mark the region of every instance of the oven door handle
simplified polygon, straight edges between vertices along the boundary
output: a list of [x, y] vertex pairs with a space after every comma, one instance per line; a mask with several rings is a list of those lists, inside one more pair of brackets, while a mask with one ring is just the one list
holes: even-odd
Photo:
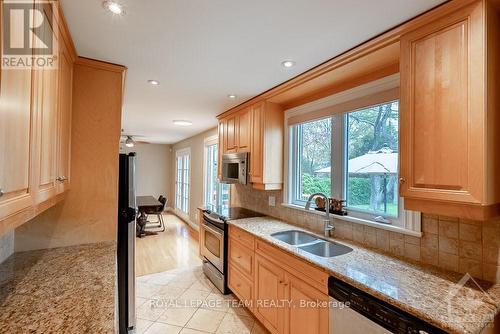
[[223, 235], [223, 232], [218, 231], [213, 228], [209, 226], [209, 224], [205, 222], [204, 224], [204, 228], [210, 232], [221, 237], [222, 239]]

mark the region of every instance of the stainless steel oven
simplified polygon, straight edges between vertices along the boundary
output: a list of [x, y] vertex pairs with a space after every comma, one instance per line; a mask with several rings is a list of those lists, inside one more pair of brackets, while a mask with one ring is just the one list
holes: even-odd
[[214, 225], [204, 220], [203, 236], [203, 240], [202, 255], [216, 267], [219, 271], [224, 272], [224, 253], [225, 255], [224, 244], [225, 234], [223, 229], [220, 229]]
[[233, 154], [224, 154], [222, 157], [222, 183], [234, 183], [247, 184], [248, 160], [248, 153], [237, 153]]
[[201, 243], [201, 253], [204, 258], [203, 265], [203, 269], [206, 275], [223, 294], [228, 293], [226, 278], [227, 265], [226, 261], [227, 243], [227, 226], [226, 222], [215, 215], [208, 212], [203, 212], [203, 223]]

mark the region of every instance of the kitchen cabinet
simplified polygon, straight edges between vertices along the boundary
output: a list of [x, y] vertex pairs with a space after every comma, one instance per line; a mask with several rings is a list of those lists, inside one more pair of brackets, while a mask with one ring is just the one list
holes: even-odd
[[326, 295], [313, 288], [308, 284], [295, 276], [287, 274], [287, 281], [288, 286], [286, 298], [290, 303], [290, 307], [286, 308], [285, 319], [285, 323], [287, 327], [284, 332], [291, 334], [317, 334], [328, 333], [329, 318], [329, 312], [328, 303], [330, 298]]
[[[284, 121], [283, 110], [279, 105], [267, 102], [260, 102], [251, 106], [228, 115], [222, 115], [219, 117], [219, 145], [224, 148], [222, 153], [249, 152], [250, 167], [248, 175], [249, 181], [254, 188], [264, 190], [277, 190], [282, 188], [283, 178], [283, 149]], [[224, 136], [220, 136], [221, 132]]]
[[250, 150], [251, 142], [251, 121], [252, 111], [249, 107], [238, 114], [238, 152], [247, 152]]
[[58, 181], [57, 192], [59, 194], [69, 189], [70, 185], [70, 167], [71, 145], [71, 124], [72, 94], [73, 72], [73, 63], [70, 55], [65, 45], [62, 45], [59, 58], [59, 109], [58, 142], [57, 175], [56, 180]]
[[285, 307], [284, 301], [286, 296], [286, 289], [288, 284], [285, 280], [285, 272], [283, 269], [261, 256], [257, 255], [255, 269], [255, 302], [256, 300], [255, 311], [256, 315], [272, 333], [284, 333]]
[[[58, 122], [59, 115], [58, 110], [58, 70], [50, 68], [35, 69], [34, 92], [35, 95], [33, 108], [35, 108], [37, 121], [36, 123], [38, 154], [37, 161], [39, 164], [37, 171], [36, 203], [42, 203], [56, 195], [57, 187], [56, 179], [57, 167]], [[45, 37], [53, 35], [56, 41], [58, 38], [58, 28], [50, 25], [43, 25], [42, 33]], [[44, 11], [46, 21], [48, 13]]]
[[225, 142], [226, 144], [224, 148], [224, 153], [234, 153], [238, 151], [238, 115], [232, 115], [225, 120], [224, 123], [225, 124], [224, 129]]
[[[70, 148], [72, 103], [71, 96], [73, 87], [72, 68], [76, 56], [62, 17], [57, 16], [49, 25], [43, 25], [44, 29], [38, 33], [53, 36], [55, 45], [59, 45], [59, 55], [56, 68], [35, 68], [23, 70], [1, 70], [0, 83], [0, 171], [0, 213], [0, 234], [8, 230], [13, 229], [31, 219], [38, 214], [54, 205], [64, 198], [68, 183], [57, 181], [60, 175], [70, 177]], [[42, 10], [45, 16], [52, 15], [52, 8], [46, 4], [38, 4], [38, 8]], [[59, 5], [56, 1], [54, 9], [60, 10]], [[39, 41], [34, 40], [35, 48]], [[62, 34], [67, 37], [61, 40]]]
[[31, 106], [31, 93], [32, 71], [28, 70], [2, 70], [0, 90], [0, 219], [32, 206], [34, 201], [34, 190], [32, 179], [34, 161], [32, 154], [34, 142], [34, 129], [30, 126], [34, 121], [34, 112]]
[[284, 252], [272, 245], [256, 239], [249, 233], [230, 224], [229, 230], [228, 265], [228, 283], [229, 287], [239, 299], [250, 305], [250, 310], [270, 332], [277, 334], [300, 334], [304, 333], [315, 334], [322, 334], [327, 332], [329, 323], [328, 292], [328, 274], [293, 256]]
[[[401, 194], [405, 199], [405, 208], [413, 210], [472, 219], [486, 219], [499, 213], [500, 192], [498, 172], [500, 163], [497, 157], [500, 148], [498, 130], [500, 124], [498, 114], [498, 83], [499, 54], [498, 37], [499, 24], [498, 14], [488, 2], [478, 1], [437, 18], [430, 23], [419, 26], [401, 37], [401, 98], [400, 102], [401, 132]], [[439, 15], [439, 8], [434, 14]]]
[[219, 137], [218, 144], [218, 155], [217, 172], [217, 176], [218, 180], [222, 180], [222, 156], [224, 152], [225, 154], [225, 134], [224, 136], [225, 123], [221, 120], [218, 125], [218, 139]]
[[250, 149], [251, 139], [251, 109], [246, 109], [234, 114], [233, 114], [222, 120], [223, 128], [223, 136], [225, 143], [223, 153], [248, 152]]
[[283, 110], [279, 105], [267, 102], [262, 102], [252, 106], [252, 142], [250, 162], [250, 180], [253, 184], [254, 188], [262, 190], [278, 190], [282, 188], [283, 180], [283, 158], [284, 136], [284, 115]]

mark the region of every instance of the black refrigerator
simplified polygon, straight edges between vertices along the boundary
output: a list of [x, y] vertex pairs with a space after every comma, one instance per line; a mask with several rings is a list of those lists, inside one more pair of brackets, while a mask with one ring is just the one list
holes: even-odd
[[119, 159], [119, 185], [118, 208], [117, 266], [118, 286], [118, 311], [119, 333], [124, 334], [134, 329], [136, 324], [135, 303], [135, 247], [136, 225], [137, 207], [136, 203], [135, 168], [135, 153], [120, 154]]

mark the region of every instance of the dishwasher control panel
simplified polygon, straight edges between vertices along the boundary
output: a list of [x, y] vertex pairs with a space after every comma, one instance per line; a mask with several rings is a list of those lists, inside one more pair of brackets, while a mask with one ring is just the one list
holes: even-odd
[[400, 334], [445, 334], [448, 333], [412, 315], [370, 295], [348, 284], [333, 277], [329, 277], [329, 295], [338, 301], [346, 304], [346, 306], [383, 327], [393, 333]]

